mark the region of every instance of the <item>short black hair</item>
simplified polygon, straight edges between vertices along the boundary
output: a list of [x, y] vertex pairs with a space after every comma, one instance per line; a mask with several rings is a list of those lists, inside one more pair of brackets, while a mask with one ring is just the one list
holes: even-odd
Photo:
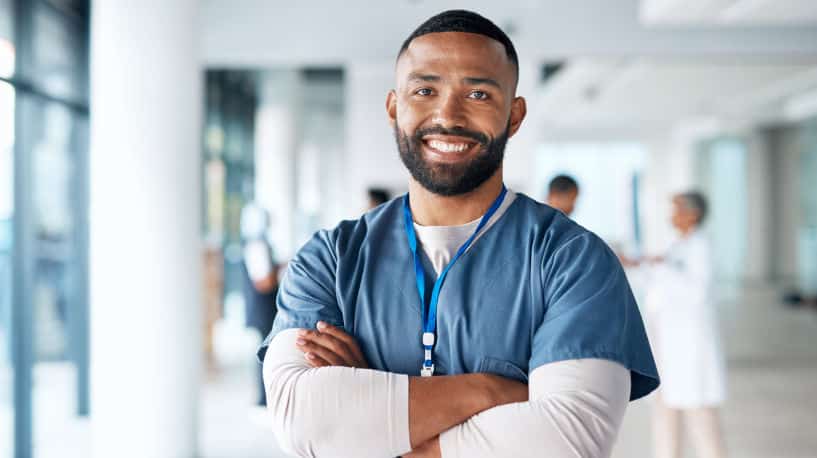
[[551, 180], [548, 187], [548, 192], [551, 193], [561, 194], [571, 192], [578, 192], [578, 184], [576, 180], [570, 176], [562, 174], [558, 175]]
[[367, 191], [370, 200], [374, 202], [378, 205], [386, 202], [391, 199], [390, 192], [383, 188], [369, 188]]
[[519, 71], [518, 57], [514, 46], [508, 35], [490, 20], [474, 12], [465, 10], [448, 10], [431, 17], [419, 26], [403, 43], [398, 54], [397, 59], [407, 50], [411, 42], [416, 38], [431, 33], [454, 32], [472, 33], [485, 36], [501, 43], [504, 47], [508, 58], [512, 63], [516, 71], [516, 79], [518, 83]]

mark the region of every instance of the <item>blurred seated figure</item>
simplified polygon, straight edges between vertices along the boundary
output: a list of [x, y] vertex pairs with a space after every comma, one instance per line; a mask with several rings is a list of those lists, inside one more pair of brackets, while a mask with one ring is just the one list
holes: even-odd
[[672, 198], [673, 211], [671, 221], [678, 234], [678, 238], [663, 255], [636, 260], [620, 256], [624, 266], [639, 267], [636, 273], [645, 284], [646, 320], [662, 384], [657, 393], [654, 417], [655, 456], [661, 458], [681, 458], [682, 418], [688, 428], [698, 457], [716, 458], [725, 457], [725, 448], [721, 430], [718, 409], [725, 399], [725, 369], [711, 289], [712, 281], [710, 249], [708, 240], [700, 227], [706, 216], [707, 204], [703, 194], [693, 191], [679, 194]]
[[368, 210], [372, 209], [384, 203], [385, 203], [391, 199], [391, 195], [389, 191], [383, 188], [370, 188], [367, 190], [368, 196]]
[[575, 179], [567, 175], [558, 175], [551, 180], [548, 187], [548, 191], [546, 199], [546, 203], [550, 206], [558, 210], [562, 211], [565, 215], [569, 216], [573, 213], [579, 193], [579, 186]]
[[[278, 285], [277, 267], [274, 261], [272, 246], [267, 239], [266, 235], [269, 224], [269, 215], [267, 211], [253, 203], [249, 203], [242, 211], [240, 224], [241, 228], [243, 251], [243, 258], [242, 269], [245, 279], [243, 289], [246, 308], [246, 322], [247, 326], [258, 330], [261, 336], [265, 336], [270, 332], [276, 313], [276, 300]], [[266, 406], [266, 399], [260, 365], [258, 371], [258, 405]]]

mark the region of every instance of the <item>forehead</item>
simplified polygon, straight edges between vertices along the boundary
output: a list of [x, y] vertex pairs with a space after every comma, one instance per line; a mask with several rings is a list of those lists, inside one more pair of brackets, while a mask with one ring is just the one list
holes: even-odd
[[483, 35], [471, 33], [457, 32], [442, 32], [423, 35], [414, 39], [397, 61], [396, 74], [399, 83], [414, 72], [431, 71], [441, 75], [449, 73], [468, 73], [467, 76], [492, 77], [504, 81], [513, 79], [515, 70], [503, 45], [499, 42]]

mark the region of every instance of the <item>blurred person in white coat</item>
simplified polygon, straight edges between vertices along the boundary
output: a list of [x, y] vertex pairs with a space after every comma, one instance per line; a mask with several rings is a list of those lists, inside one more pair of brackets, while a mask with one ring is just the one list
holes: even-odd
[[707, 201], [701, 193], [692, 191], [673, 196], [672, 226], [679, 232], [679, 237], [662, 256], [633, 260], [622, 257], [623, 264], [637, 267], [645, 285], [646, 320], [662, 384], [657, 392], [654, 413], [654, 433], [655, 453], [657, 458], [680, 458], [682, 454], [682, 419], [688, 429], [698, 458], [720, 458], [726, 455], [719, 415], [719, 409], [726, 397], [725, 367], [712, 291], [712, 262], [709, 241], [700, 227], [707, 214]]

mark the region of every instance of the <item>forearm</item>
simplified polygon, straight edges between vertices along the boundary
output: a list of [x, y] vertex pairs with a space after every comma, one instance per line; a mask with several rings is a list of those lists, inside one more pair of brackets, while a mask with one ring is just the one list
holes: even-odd
[[616, 363], [602, 360], [575, 360], [553, 363], [539, 368], [531, 374], [531, 401], [500, 406], [485, 411], [441, 434], [439, 441], [440, 455], [428, 454], [423, 457], [441, 456], [445, 458], [475, 458], [501, 456], [565, 458], [579, 456], [606, 457], [610, 454], [629, 399], [630, 386], [629, 371]]
[[501, 400], [493, 394], [494, 377], [483, 374], [464, 374], [466, 375], [427, 377], [409, 377], [409, 425], [412, 448], [423, 444], [446, 430], [465, 421], [476, 414], [499, 404]]

